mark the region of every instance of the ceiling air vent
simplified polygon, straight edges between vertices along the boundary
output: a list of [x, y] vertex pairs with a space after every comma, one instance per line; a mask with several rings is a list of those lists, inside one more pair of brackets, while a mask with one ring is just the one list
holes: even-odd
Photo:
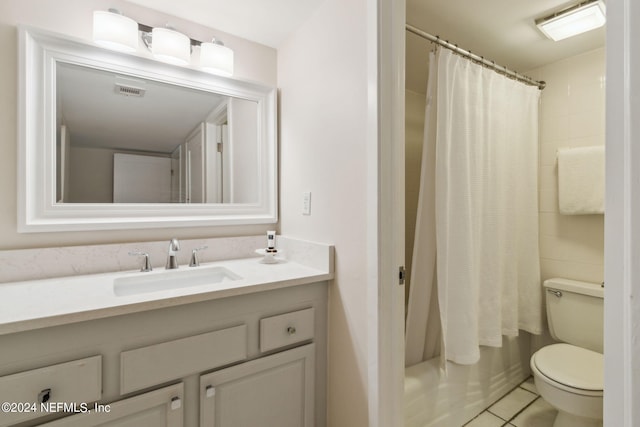
[[146, 91], [145, 82], [141, 80], [132, 79], [119, 76], [116, 76], [114, 89], [115, 93], [125, 96], [139, 97], [143, 97]]

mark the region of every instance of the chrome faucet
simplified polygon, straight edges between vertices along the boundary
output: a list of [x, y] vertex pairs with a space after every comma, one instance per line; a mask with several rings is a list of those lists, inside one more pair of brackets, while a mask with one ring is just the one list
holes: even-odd
[[166, 265], [166, 269], [178, 269], [177, 252], [181, 249], [178, 241], [175, 237], [170, 240], [168, 251], [168, 256]]
[[192, 267], [196, 267], [200, 266], [200, 260], [199, 262], [198, 252], [203, 250], [208, 249], [208, 246], [201, 246], [203, 247], [196, 248], [192, 250], [192, 255], [191, 260], [189, 266]]
[[152, 271], [152, 265], [151, 267], [150, 257], [148, 253], [139, 251], [135, 251], [133, 252], [129, 252], [130, 257], [131, 256], [143, 256], [144, 258], [144, 262], [140, 270], [142, 272], [148, 272]]

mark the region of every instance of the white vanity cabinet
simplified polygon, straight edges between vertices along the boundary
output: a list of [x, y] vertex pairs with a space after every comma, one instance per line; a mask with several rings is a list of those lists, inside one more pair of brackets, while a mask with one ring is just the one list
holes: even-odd
[[35, 400], [40, 391], [51, 388], [50, 400], [66, 403], [84, 403], [91, 412], [79, 411], [17, 415], [0, 412], [0, 427], [16, 426], [27, 427], [42, 425], [50, 427], [94, 426], [169, 427], [177, 426], [266, 427], [321, 427], [325, 425], [326, 355], [326, 281], [205, 301], [196, 301], [174, 306], [51, 327], [0, 335], [0, 396], [4, 401]]
[[[315, 364], [315, 344], [311, 343], [315, 337], [315, 309], [312, 307], [262, 318], [259, 322], [260, 353], [279, 352], [207, 374], [200, 377], [200, 427], [313, 427], [315, 422], [314, 416]], [[294, 347], [305, 343], [309, 344]]]

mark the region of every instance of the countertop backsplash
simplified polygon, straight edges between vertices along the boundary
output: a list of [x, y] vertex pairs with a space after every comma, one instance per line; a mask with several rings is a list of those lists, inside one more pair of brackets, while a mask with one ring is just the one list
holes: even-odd
[[[164, 268], [167, 256], [169, 240], [163, 241], [49, 248], [43, 248], [0, 251], [0, 283], [110, 272], [134, 270], [142, 265], [142, 257], [129, 255], [130, 252], [149, 252], [153, 268]], [[203, 239], [190, 239], [180, 240], [180, 249], [178, 259], [180, 265], [189, 264], [192, 249], [208, 245], [208, 249], [199, 252], [198, 256], [201, 262], [207, 262], [256, 256], [254, 250], [266, 246], [266, 236], [246, 236]]]
[[[145, 252], [149, 254], [153, 268], [164, 268], [167, 258], [169, 239], [162, 241], [49, 248], [42, 248], [0, 251], [0, 283], [43, 279], [70, 276], [134, 270], [139, 269], [143, 262], [142, 256], [129, 255], [130, 252]], [[178, 259], [180, 265], [185, 265], [189, 263], [193, 249], [208, 246], [205, 250], [199, 251], [198, 256], [201, 263], [226, 260], [259, 257], [255, 250], [267, 247], [266, 235], [253, 236], [179, 240], [180, 244]], [[276, 239], [276, 246], [283, 258], [314, 268], [333, 272], [333, 248], [328, 244], [303, 241], [278, 235]], [[329, 249], [330, 256], [326, 257]]]

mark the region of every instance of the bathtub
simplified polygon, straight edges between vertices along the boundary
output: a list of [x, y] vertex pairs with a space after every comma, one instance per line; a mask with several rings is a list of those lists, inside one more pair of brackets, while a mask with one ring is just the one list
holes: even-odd
[[529, 361], [530, 355], [530, 334], [521, 331], [520, 336], [511, 338], [505, 337], [502, 348], [481, 347], [481, 359], [476, 365], [466, 366], [449, 363], [447, 375], [440, 374], [438, 357], [423, 362], [405, 369], [404, 401], [405, 415], [405, 427], [455, 427], [462, 426], [523, 381], [530, 375]]

